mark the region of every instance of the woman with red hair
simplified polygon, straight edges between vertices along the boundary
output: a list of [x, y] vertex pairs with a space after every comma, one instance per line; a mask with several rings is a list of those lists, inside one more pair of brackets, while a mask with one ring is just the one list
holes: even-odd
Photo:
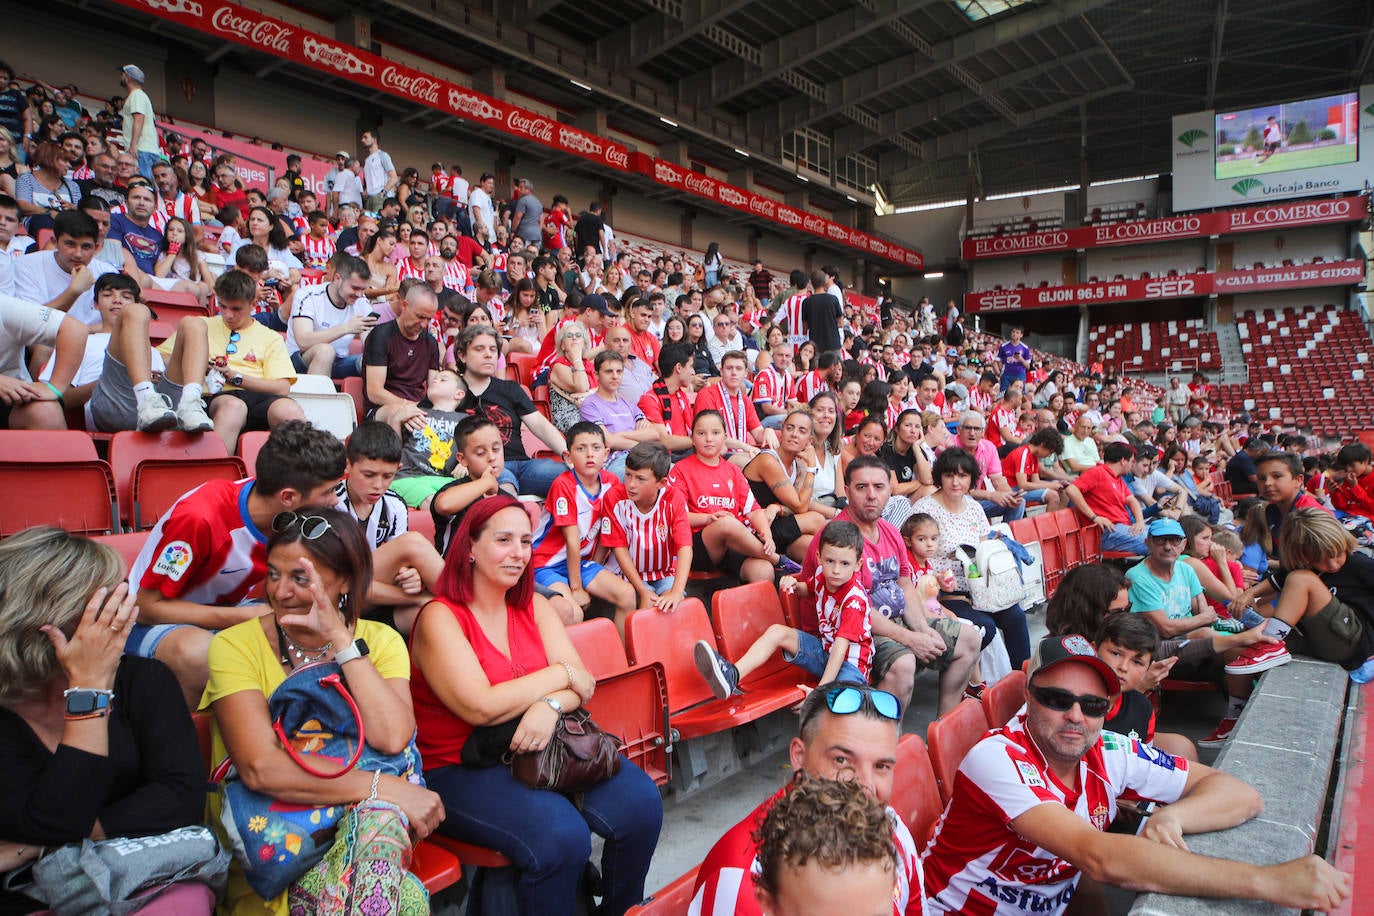
[[500, 752], [537, 752], [546, 746], [562, 713], [575, 710], [591, 697], [596, 684], [576, 652], [555, 610], [533, 591], [530, 517], [519, 501], [500, 494], [480, 500], [466, 511], [435, 589], [436, 599], [422, 609], [412, 632], [412, 691], [427, 785], [442, 798], [447, 815], [441, 831], [457, 839], [494, 849], [511, 858], [519, 872], [517, 892], [520, 913], [570, 914], [591, 849], [589, 828], [606, 840], [601, 866], [604, 894], [600, 912], [617, 916], [643, 899], [645, 878], [662, 823], [662, 804], [656, 785], [637, 767], [622, 756], [619, 773], [581, 794], [579, 804], [559, 793], [525, 787], [499, 761]]

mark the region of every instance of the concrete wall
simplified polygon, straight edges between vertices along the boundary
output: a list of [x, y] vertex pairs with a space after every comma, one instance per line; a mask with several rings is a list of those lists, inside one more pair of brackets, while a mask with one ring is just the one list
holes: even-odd
[[875, 231], [889, 235], [922, 251], [928, 266], [958, 263], [960, 258], [960, 231], [963, 223], [964, 205], [939, 209], [877, 217], [875, 221]]
[[1105, 280], [1120, 274], [1128, 277], [1137, 276], [1144, 270], [1156, 275], [1165, 274], [1170, 268], [1182, 273], [1190, 273], [1206, 264], [1206, 239], [1146, 245], [1089, 249], [1086, 253], [1087, 276], [1096, 276]]

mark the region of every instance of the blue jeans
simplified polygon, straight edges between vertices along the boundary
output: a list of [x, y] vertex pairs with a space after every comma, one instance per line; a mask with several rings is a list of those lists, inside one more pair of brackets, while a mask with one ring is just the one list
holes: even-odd
[[531, 495], [545, 497], [553, 481], [569, 468], [562, 463], [546, 459], [527, 459], [523, 460], [507, 460], [498, 480], [515, 486], [521, 495]]
[[1000, 517], [1001, 521], [1009, 523], [1024, 517], [1026, 509], [1024, 498], [1020, 503], [1009, 508], [1001, 506], [989, 500], [977, 500], [989, 519]]
[[140, 152], [137, 153], [137, 169], [139, 174], [151, 181], [153, 180], [153, 168], [157, 163], [165, 161], [163, 157], [158, 153], [152, 152]]
[[643, 900], [645, 879], [662, 825], [662, 805], [657, 786], [636, 766], [622, 757], [620, 773], [583, 794], [582, 811], [560, 793], [529, 788], [516, 781], [507, 767], [497, 766], [481, 769], [450, 765], [425, 772], [426, 784], [442, 798], [447, 815], [440, 827], [442, 834], [499, 851], [512, 860], [519, 873], [517, 892], [520, 913], [554, 916], [573, 914], [576, 887], [591, 853], [590, 830], [606, 839], [601, 865], [604, 893], [602, 908], [605, 912], [619, 914]]
[[[830, 659], [830, 653], [826, 650], [818, 637], [808, 632], [797, 630], [798, 652], [790, 657], [785, 649], [782, 654], [784, 661], [802, 668], [817, 679], [823, 675]], [[834, 678], [835, 683], [845, 682], [867, 684], [867, 679], [855, 665], [847, 660], [842, 663], [840, 670]]]
[[1128, 525], [1118, 523], [1114, 525], [1112, 529], [1105, 531], [1102, 536], [1101, 547], [1103, 551], [1128, 552], [1142, 556], [1148, 554], [1149, 550], [1143, 532], [1139, 534], [1133, 534]]
[[974, 609], [963, 597], [944, 596], [941, 601], [955, 616], [967, 619], [983, 629], [984, 634], [981, 648], [986, 648], [997, 631], [1001, 631], [1013, 670], [1019, 669], [1031, 654], [1028, 626], [1024, 609], [1018, 604], [997, 612], [991, 613]]

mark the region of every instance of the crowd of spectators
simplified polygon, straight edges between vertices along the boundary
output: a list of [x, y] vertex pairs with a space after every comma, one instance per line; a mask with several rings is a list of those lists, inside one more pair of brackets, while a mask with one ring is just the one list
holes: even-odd
[[[215, 712], [215, 751], [253, 772], [259, 789], [297, 802], [352, 803], [369, 797], [367, 779], [305, 782], [274, 745], [262, 700], [304, 657], [341, 659], [385, 745], [418, 728], [430, 789], [371, 781], [420, 835], [436, 830], [502, 851], [516, 863], [521, 912], [565, 912], [590, 854], [587, 828], [605, 837], [603, 912], [619, 913], [641, 898], [662, 815], [650, 782], [632, 763], [574, 804], [469, 765], [462, 748], [476, 728], [512, 724], [511, 750], [536, 750], [595, 687], [563, 628], [598, 612], [623, 623], [637, 607], [673, 612], [693, 571], [782, 584], [816, 605], [820, 633], [775, 632], [739, 660], [697, 646], [701, 671], [721, 697], [776, 651], [831, 685], [810, 695], [792, 753], [794, 768], [825, 780], [855, 767], [873, 798], [887, 801], [896, 731], [919, 669], [937, 670], [942, 713], [983, 690], [980, 658], [998, 638], [1014, 668], [1033, 656], [1023, 608], [975, 610], [961, 550], [1033, 510], [1071, 507], [1101, 530], [1104, 550], [1143, 558], [1121, 585], [1145, 633], [1114, 630], [1100, 643], [1152, 664], [1166, 658], [1226, 685], [1231, 704], [1206, 746], [1224, 744], [1258, 672], [1289, 660], [1288, 638], [1358, 674], [1370, 668], [1374, 590], [1351, 534], [1374, 509], [1370, 450], [1350, 445], [1326, 459], [1302, 438], [1217, 409], [1204, 377], [1159, 391], [1031, 350], [1015, 326], [1004, 340], [967, 330], [955, 304], [862, 310], [845, 299], [837, 267], [730, 275], [715, 243], [699, 258], [623, 252], [598, 201], [582, 210], [518, 177], [503, 200], [489, 172], [469, 184], [459, 167], [397, 168], [374, 129], [360, 135], [360, 157], [341, 150], [322, 194], [307, 189], [294, 162], [270, 189], [243, 185], [231, 157], [155, 129], [137, 65], [121, 68], [122, 104], [66, 121], [75, 87], [19, 92], [0, 63], [0, 174], [0, 371], [0, 424], [13, 428], [215, 432], [232, 454], [243, 430], [272, 430], [251, 479], [209, 482], [183, 497], [153, 528], [128, 578], [140, 612], [109, 609], [128, 656], [170, 667], [190, 708]], [[1028, 712], [973, 754], [922, 872], [894, 815], [892, 856], [863, 854], [902, 912], [962, 911], [976, 895], [989, 912], [1059, 912], [1083, 873], [1189, 893], [1234, 892], [1315, 907], [1341, 895], [1341, 879], [1309, 862], [1226, 874], [1180, 857], [1181, 833], [1231, 825], [1254, 814], [1252, 798], [1198, 763], [1193, 749], [1142, 752], [1097, 732], [1128, 678], [1098, 661], [1090, 645], [1117, 597], [1114, 589], [1033, 663]], [[716, 912], [780, 911], [805, 860], [766, 856], [757, 901], [747, 885], [756, 844], [782, 835], [764, 805], [699, 881]], [[362, 379], [366, 418], [345, 445], [307, 424], [290, 386], [304, 374]], [[1102, 812], [1126, 789], [1155, 793], [1174, 813], [1128, 846], [1098, 839]], [[218, 313], [184, 318], [157, 348], [149, 344], [152, 289], [189, 293]], [[974, 851], [1005, 847], [1026, 861], [1021, 892], [974, 869]], [[1074, 802], [1061, 790], [1084, 758], [1099, 780]], [[52, 842], [21, 816], [0, 834], [11, 844]], [[817, 734], [861, 730], [842, 762]], [[432, 513], [435, 542], [407, 530], [407, 509]], [[234, 911], [259, 911], [265, 902], [233, 883]], [[1258, 498], [1227, 511], [1216, 493], [1218, 472], [1234, 495]], [[845, 809], [867, 818], [861, 798], [806, 801]], [[1356, 584], [1325, 602], [1329, 578]], [[1128, 875], [1111, 862], [1144, 862]]]

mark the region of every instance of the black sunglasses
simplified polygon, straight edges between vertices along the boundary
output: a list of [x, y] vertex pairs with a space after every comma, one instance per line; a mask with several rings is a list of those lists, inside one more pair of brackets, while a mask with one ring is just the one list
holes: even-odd
[[1105, 717], [1111, 706], [1111, 699], [1093, 695], [1076, 695], [1064, 689], [1031, 685], [1027, 691], [1038, 703], [1055, 712], [1067, 712], [1073, 705], [1078, 704], [1084, 715], [1093, 718]]
[[307, 540], [315, 540], [331, 529], [328, 520], [320, 516], [312, 516], [301, 514], [291, 511], [283, 511], [274, 516], [272, 526], [274, 532], [281, 533], [297, 525], [301, 528], [301, 536]]

